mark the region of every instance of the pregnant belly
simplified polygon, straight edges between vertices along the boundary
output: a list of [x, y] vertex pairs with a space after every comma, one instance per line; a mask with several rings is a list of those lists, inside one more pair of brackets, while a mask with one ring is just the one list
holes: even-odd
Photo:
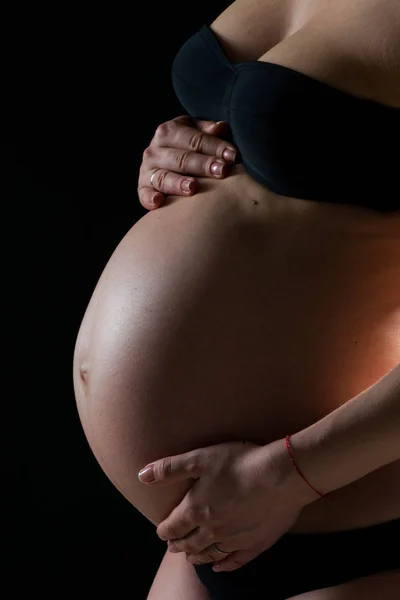
[[[192, 198], [170, 198], [163, 208], [147, 214], [128, 232], [111, 258], [90, 301], [78, 338], [75, 356], [75, 386], [78, 408], [87, 439], [107, 474], [129, 499], [136, 449], [157, 439], [157, 458], [221, 441], [245, 438], [263, 444], [306, 427], [374, 383], [400, 361], [400, 215], [385, 216], [354, 207], [332, 206], [280, 197], [257, 185], [239, 165], [227, 180], [216, 182], [200, 179], [203, 191]], [[320, 500], [306, 508], [293, 531], [315, 531], [360, 526], [400, 516], [400, 505], [399, 463], [394, 463], [333, 494], [328, 508]]]

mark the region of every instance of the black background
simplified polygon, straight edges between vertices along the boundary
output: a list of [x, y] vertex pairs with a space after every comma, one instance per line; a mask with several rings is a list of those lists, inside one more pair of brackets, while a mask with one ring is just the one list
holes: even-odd
[[153, 527], [109, 482], [89, 449], [78, 418], [72, 384], [72, 356], [78, 329], [93, 289], [112, 251], [129, 228], [147, 212], [137, 198], [137, 180], [143, 153], [159, 124], [185, 112], [172, 91], [170, 67], [178, 48], [204, 23], [210, 23], [230, 2], [192, 4], [180, 1], [172, 3], [131, 3], [123, 7], [95, 4], [91, 10], [71, 5], [21, 9], [18, 14], [2, 14], [1, 166], [3, 222], [3, 327], [12, 335], [3, 338], [3, 439], [6, 443], [2, 463], [2, 517], [3, 572], [10, 586], [7, 597], [19, 597], [19, 590], [43, 597], [86, 594], [92, 598], [111, 586], [113, 598], [123, 593], [136, 600], [144, 600], [165, 550]]

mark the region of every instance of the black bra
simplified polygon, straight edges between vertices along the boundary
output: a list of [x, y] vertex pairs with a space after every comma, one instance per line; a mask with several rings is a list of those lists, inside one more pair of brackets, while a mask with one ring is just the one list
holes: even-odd
[[172, 82], [176, 95], [187, 113], [196, 118], [228, 121], [232, 132], [232, 140], [240, 151], [239, 160], [254, 179], [280, 195], [325, 202], [355, 204], [383, 211], [400, 209], [399, 156], [394, 147], [400, 141], [400, 109], [387, 106], [375, 101], [360, 98], [285, 66], [259, 61], [231, 63], [215, 35], [206, 24], [200, 30], [188, 39], [179, 50], [172, 64]]

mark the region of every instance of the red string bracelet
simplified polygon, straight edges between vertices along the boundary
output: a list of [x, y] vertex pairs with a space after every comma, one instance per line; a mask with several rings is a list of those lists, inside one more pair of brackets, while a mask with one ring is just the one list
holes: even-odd
[[323, 494], [317, 491], [306, 479], [302, 473], [300, 469], [296, 464], [293, 456], [291, 447], [290, 442], [290, 435], [286, 435], [286, 447], [294, 467], [305, 482], [321, 497], [326, 497], [327, 495], [328, 494]]

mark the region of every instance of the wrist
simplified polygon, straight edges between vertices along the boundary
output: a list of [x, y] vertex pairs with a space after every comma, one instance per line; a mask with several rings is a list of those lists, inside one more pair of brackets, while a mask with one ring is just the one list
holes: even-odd
[[319, 493], [325, 495], [354, 482], [371, 472], [400, 458], [400, 414], [399, 410], [400, 396], [400, 363], [380, 380], [318, 421], [290, 436], [290, 442], [293, 458], [299, 471], [303, 474], [305, 481], [296, 469], [287, 450], [285, 437], [264, 446], [267, 450], [277, 484], [283, 486], [301, 506], [305, 506], [320, 498]]
[[[288, 494], [295, 499], [299, 507], [302, 508], [320, 498], [317, 492], [312, 489], [301, 476], [294, 466], [286, 445], [286, 438], [281, 438], [271, 443], [267, 446], [271, 454], [272, 465], [276, 476], [277, 485], [286, 487]], [[293, 457], [297, 465], [295, 448], [292, 448]]]

